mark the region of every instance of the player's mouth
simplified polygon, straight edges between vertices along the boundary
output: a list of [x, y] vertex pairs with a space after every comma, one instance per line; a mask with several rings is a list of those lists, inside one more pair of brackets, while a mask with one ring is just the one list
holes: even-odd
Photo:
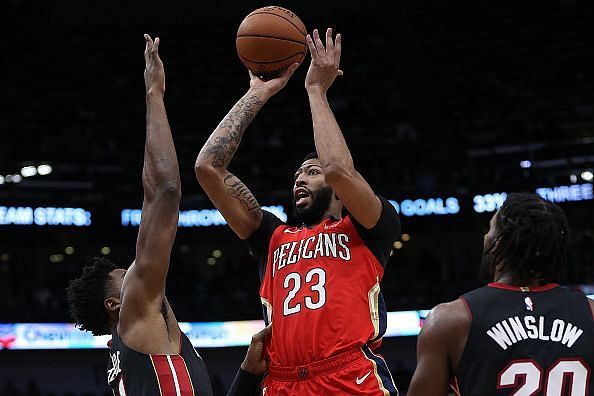
[[307, 202], [310, 197], [310, 193], [307, 189], [303, 187], [300, 187], [296, 189], [295, 188], [294, 195], [296, 207], [301, 207], [307, 205]]

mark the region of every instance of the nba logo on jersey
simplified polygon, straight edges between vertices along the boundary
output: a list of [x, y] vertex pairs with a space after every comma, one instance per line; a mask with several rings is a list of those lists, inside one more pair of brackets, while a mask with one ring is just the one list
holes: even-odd
[[524, 301], [526, 306], [526, 309], [529, 311], [533, 311], [533, 303], [530, 297], [526, 297]]

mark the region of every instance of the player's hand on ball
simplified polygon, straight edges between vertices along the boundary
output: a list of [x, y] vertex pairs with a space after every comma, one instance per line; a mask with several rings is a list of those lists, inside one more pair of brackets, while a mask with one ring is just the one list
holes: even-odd
[[272, 329], [272, 324], [270, 324], [258, 333], [253, 336], [245, 358], [241, 366], [243, 370], [256, 375], [261, 375], [265, 373], [268, 367], [268, 364], [263, 355], [265, 343], [268, 342]]
[[254, 74], [253, 72], [249, 71], [250, 79], [250, 88], [255, 89], [263, 89], [267, 91], [271, 96], [275, 94], [285, 87], [291, 77], [300, 64], [294, 63], [288, 67], [286, 71], [281, 75], [275, 78], [268, 80], [264, 80]]
[[161, 40], [157, 37], [154, 41], [147, 33], [144, 36], [146, 43], [144, 55], [145, 59], [145, 69], [144, 73], [146, 92], [147, 94], [151, 93], [155, 93], [163, 95], [165, 91], [165, 76], [163, 64], [159, 56], [158, 49]]
[[311, 63], [306, 76], [305, 83], [306, 90], [319, 90], [324, 93], [330, 88], [336, 77], [344, 74], [339, 68], [341, 53], [341, 35], [337, 34], [334, 42], [332, 35], [332, 29], [328, 28], [326, 32], [326, 47], [322, 42], [317, 29], [314, 29], [313, 36], [307, 35], [306, 41], [311, 55]]

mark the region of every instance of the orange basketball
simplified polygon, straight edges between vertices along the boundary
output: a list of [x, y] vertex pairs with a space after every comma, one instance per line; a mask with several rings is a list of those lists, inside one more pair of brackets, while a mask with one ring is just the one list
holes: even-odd
[[281, 74], [293, 63], [301, 63], [307, 54], [306, 36], [307, 32], [304, 25], [298, 16], [289, 10], [278, 6], [268, 6], [256, 10], [246, 16], [238, 28], [236, 42], [237, 52], [242, 63], [256, 75], [266, 78], [273, 78]]

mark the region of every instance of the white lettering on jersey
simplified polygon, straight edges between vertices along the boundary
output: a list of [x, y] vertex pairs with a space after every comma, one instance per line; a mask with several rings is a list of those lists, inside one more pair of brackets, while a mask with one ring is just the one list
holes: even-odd
[[516, 317], [510, 319], [510, 324], [515, 336], [517, 340], [524, 340], [528, 338], [527, 332], [525, 330], [520, 321], [520, 318], [516, 316]]
[[109, 383], [113, 382], [121, 371], [120, 364], [120, 351], [116, 351], [115, 353], [110, 353], [110, 355], [112, 366], [108, 371], [108, 383]]
[[339, 234], [338, 237], [338, 243], [343, 249], [339, 251], [339, 257], [346, 261], [349, 261], [351, 257], [350, 250], [348, 247], [347, 243], [349, 242], [349, 238], [348, 235], [344, 234]]
[[320, 233], [319, 235], [318, 233], [316, 247], [314, 253], [314, 258], [321, 257], [325, 256], [324, 255], [324, 245], [323, 247], [324, 242], [323, 238], [323, 234]]
[[330, 257], [331, 256], [335, 258], [337, 257], [336, 252], [336, 234], [332, 233], [334, 234], [321, 234], [324, 236], [325, 242], [326, 252], [326, 256]]
[[[583, 330], [561, 319], [555, 319], [552, 323], [548, 324], [544, 316], [535, 317], [530, 315], [524, 317], [523, 323], [519, 317], [511, 317], [499, 322], [486, 332], [503, 350], [516, 343], [528, 339], [537, 339], [543, 341], [557, 342], [571, 348], [583, 333]], [[535, 324], [538, 320], [538, 326]]]
[[582, 334], [583, 330], [578, 328], [570, 323], [567, 323], [567, 327], [564, 334], [561, 342], [568, 347], [572, 347], [573, 345]]
[[536, 320], [533, 316], [528, 316], [524, 317], [524, 320], [526, 327], [528, 330], [527, 334], [530, 339], [537, 339], [538, 337], [538, 331], [535, 325], [534, 324]]
[[312, 236], [305, 240], [302, 251], [300, 253], [302, 258], [306, 259], [310, 259], [314, 256], [313, 255], [312, 251], [308, 249], [309, 244], [313, 243], [315, 239], [315, 236]]
[[287, 265], [294, 264], [298, 261], [299, 257], [299, 255], [298, 254], [294, 254], [295, 247], [297, 246], [297, 242], [292, 242], [290, 246], [290, 250], [288, 254], [288, 258]]
[[275, 249], [272, 256], [273, 262], [273, 276], [285, 266], [297, 264], [301, 259], [316, 259], [322, 257], [326, 257], [339, 258], [345, 261], [350, 261], [351, 255], [349, 244], [350, 240], [348, 235], [340, 233], [317, 233], [319, 234], [296, 241], [284, 243]]
[[[127, 396], [125, 389], [123, 376], [122, 378], [120, 378], [119, 384], [118, 388], [119, 396]], [[114, 392], [115, 394], [115, 391]]]

